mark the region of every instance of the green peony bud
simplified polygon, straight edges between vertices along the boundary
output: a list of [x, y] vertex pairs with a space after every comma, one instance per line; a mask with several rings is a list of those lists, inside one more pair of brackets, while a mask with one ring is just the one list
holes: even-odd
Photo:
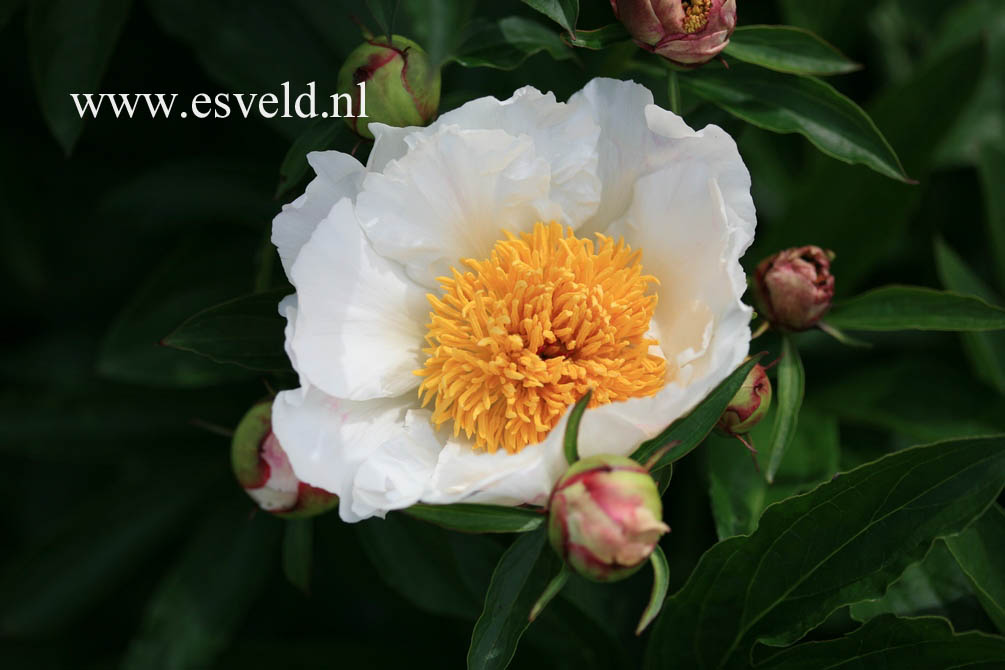
[[634, 572], [648, 559], [660, 537], [670, 529], [662, 520], [662, 503], [656, 483], [643, 466], [627, 457], [604, 455], [582, 459], [571, 466], [552, 491], [549, 503], [549, 537], [552, 547], [573, 569], [591, 580], [605, 582], [621, 580]]
[[295, 475], [287, 457], [271, 429], [271, 402], [254, 405], [242, 419], [234, 433], [231, 452], [232, 466], [239, 484], [262, 509], [283, 518], [305, 518], [327, 512], [338, 504], [338, 497], [327, 491], [300, 482]]
[[772, 387], [765, 368], [757, 363], [748, 374], [740, 388], [734, 396], [716, 425], [717, 431], [726, 435], [733, 436], [746, 434], [766, 416], [772, 399]]
[[[436, 115], [439, 104], [441, 83], [439, 69], [430, 62], [427, 54], [417, 43], [395, 34], [388, 45], [386, 37], [375, 38], [359, 46], [349, 55], [338, 74], [338, 93], [349, 94], [352, 99], [353, 117], [345, 117], [354, 132], [367, 139], [374, 139], [368, 124], [376, 122], [398, 127], [427, 125]], [[364, 83], [365, 100], [361, 100], [360, 83]], [[365, 110], [366, 117], [358, 116]]]

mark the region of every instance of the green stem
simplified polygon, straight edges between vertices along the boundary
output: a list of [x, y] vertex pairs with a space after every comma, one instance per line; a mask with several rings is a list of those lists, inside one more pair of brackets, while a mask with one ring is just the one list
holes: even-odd
[[678, 74], [676, 70], [670, 69], [668, 72], [668, 96], [671, 111], [678, 115], [681, 115], [681, 95]]

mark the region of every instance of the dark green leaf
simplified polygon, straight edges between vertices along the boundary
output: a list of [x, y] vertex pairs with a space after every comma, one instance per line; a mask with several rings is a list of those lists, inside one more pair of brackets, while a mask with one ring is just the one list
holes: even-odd
[[516, 651], [519, 640], [529, 623], [529, 615], [535, 602], [559, 568], [560, 560], [548, 545], [546, 533], [543, 529], [519, 536], [501, 558], [493, 574], [485, 599], [484, 609], [475, 626], [467, 658], [467, 667], [471, 670], [506, 668]]
[[935, 617], [900, 619], [891, 615], [883, 615], [872, 620], [860, 628], [842, 638], [827, 641], [804, 643], [780, 652], [757, 666], [758, 670], [802, 670], [808, 668], [823, 670], [858, 667], [881, 668], [888, 670], [933, 670], [973, 668], [990, 668], [1005, 664], [1005, 642], [1002, 638], [975, 632], [956, 634], [947, 619]]
[[449, 505], [438, 505], [416, 504], [403, 511], [418, 519], [429, 522], [450, 530], [473, 533], [499, 533], [526, 532], [534, 530], [544, 523], [546, 516], [541, 512], [528, 509], [491, 505], [458, 503]]
[[567, 36], [563, 37], [572, 46], [594, 50], [604, 49], [614, 44], [629, 40], [630, 36], [621, 22], [615, 22], [594, 30], [578, 30], [574, 38]]
[[902, 181], [910, 181], [893, 149], [868, 115], [855, 103], [828, 84], [818, 79], [787, 75], [748, 65], [734, 64], [728, 69], [706, 67], [682, 77], [682, 83], [691, 91], [715, 104], [741, 119], [772, 132], [801, 134], [825, 154], [848, 163], [865, 165], [885, 176]]
[[785, 336], [782, 340], [782, 353], [778, 368], [775, 392], [775, 413], [770, 442], [770, 459], [765, 473], [768, 484], [772, 483], [790, 443], [795, 435], [804, 394], [805, 380], [805, 373], [798, 349], [792, 336]]
[[277, 309], [278, 302], [291, 291], [285, 288], [245, 296], [227, 301], [199, 312], [187, 319], [163, 340], [163, 344], [173, 348], [198, 354], [219, 363], [229, 363], [252, 370], [273, 371], [289, 369], [289, 363], [283, 347], [285, 322]]
[[574, 406], [570, 412], [567, 422], [565, 432], [563, 438], [563, 445], [564, 453], [567, 463], [571, 465], [579, 460], [578, 445], [578, 437], [581, 420], [592, 395], [592, 389], [590, 389]]
[[574, 34], [576, 33], [576, 27], [579, 11], [579, 0], [521, 0], [527, 5], [540, 12], [557, 23], [568, 32]]
[[673, 463], [669, 463], [657, 469], [649, 471], [651, 475], [656, 482], [661, 496], [665, 493], [671, 483], [673, 472]]
[[278, 199], [290, 189], [299, 185], [309, 170], [309, 165], [307, 161], [307, 154], [314, 151], [321, 151], [332, 148], [339, 137], [348, 134], [348, 127], [342, 119], [336, 118], [318, 120], [304, 131], [293, 143], [283, 160], [279, 172], [279, 181], [275, 195]]
[[122, 666], [124, 670], [180, 669], [212, 667], [215, 657], [228, 646], [231, 637], [246, 616], [249, 607], [259, 595], [273, 566], [282, 526], [278, 520], [265, 514], [249, 515], [252, 503], [243, 497], [226, 504], [212, 513], [189, 543], [175, 567], [165, 576], [149, 601], [137, 634], [126, 653]]
[[77, 2], [73, 0], [34, 0], [29, 3], [27, 29], [29, 55], [35, 87], [43, 113], [51, 131], [67, 154], [71, 152], [81, 132], [86, 114], [79, 113], [71, 94], [99, 93], [100, 83], [131, 7], [131, 0], [94, 0], [90, 2]]
[[980, 155], [979, 170], [986, 202], [988, 229], [994, 261], [994, 265], [997, 269], [1000, 291], [1005, 293], [1005, 195], [1001, 186], [1005, 181], [1005, 148], [996, 146], [986, 146]]
[[872, 290], [848, 300], [836, 304], [825, 318], [827, 322], [840, 328], [869, 331], [926, 330], [959, 331], [981, 331], [1005, 329], [1005, 311], [975, 297], [921, 287], [903, 286], [887, 286]]
[[[402, 3], [401, 9], [408, 14], [414, 34], [414, 38], [427, 52], [432, 63], [438, 66], [454, 54], [462, 38], [462, 28], [468, 24], [470, 15], [475, 5], [475, 0], [408, 0]], [[441, 103], [441, 110], [447, 109]]]
[[571, 574], [568, 565], [563, 563], [557, 575], [549, 582], [544, 591], [534, 604], [529, 615], [529, 621], [533, 622], [541, 613], [554, 597], [558, 595], [567, 582]]
[[464, 67], [487, 67], [505, 70], [513, 70], [530, 56], [541, 51], [546, 51], [556, 60], [564, 60], [572, 57], [572, 53], [558, 35], [536, 22], [519, 17], [507, 17], [495, 23], [482, 23], [478, 24], [471, 37], [463, 43], [453, 59]]
[[641, 444], [631, 456], [635, 460], [644, 464], [660, 449], [668, 445], [672, 445], [656, 464], [651, 465], [651, 470], [656, 470], [681, 458], [698, 446], [715, 425], [752, 368], [759, 361], [761, 356], [757, 355], [741, 365], [722, 382], [696, 407], [687, 415], [674, 422], [658, 436]]
[[727, 539], [708, 551], [684, 587], [668, 601], [654, 628], [647, 667], [658, 668], [672, 664], [682, 667], [711, 668], [742, 661], [756, 642], [782, 646], [796, 641], [842, 605], [880, 596], [908, 565], [921, 559], [935, 538], [960, 531], [987, 508], [1005, 485], [1005, 436], [940, 443], [902, 450], [842, 475], [804, 495], [791, 498], [767, 508], [754, 534]]
[[1005, 632], [1005, 569], [1002, 558], [1005, 554], [1005, 511], [995, 503], [963, 533], [946, 538], [946, 543], [960, 567], [970, 580], [980, 601], [988, 614], [1000, 631]]
[[[976, 376], [998, 390], [1000, 394], [1005, 394], [1005, 333], [978, 333], [963, 333], [962, 338]], [[945, 288], [958, 293], [973, 295], [994, 305], [1002, 303], [991, 289], [968, 267], [964, 260], [941, 240], [937, 239], [935, 245], [935, 253], [936, 265], [940, 279]]]
[[727, 55], [745, 62], [781, 72], [802, 75], [819, 75], [823, 76], [847, 73], [862, 67], [851, 61], [838, 50], [812, 32], [795, 26], [775, 25], [750, 25], [738, 27], [734, 32], [725, 51]]
[[290, 583], [301, 591], [306, 594], [310, 592], [310, 588], [313, 558], [313, 519], [288, 520], [285, 525], [284, 532], [282, 554], [283, 571]]
[[650, 557], [653, 574], [653, 583], [650, 598], [636, 629], [636, 635], [640, 635], [655, 619], [662, 609], [669, 587], [669, 565], [665, 555], [660, 546], [656, 545]]

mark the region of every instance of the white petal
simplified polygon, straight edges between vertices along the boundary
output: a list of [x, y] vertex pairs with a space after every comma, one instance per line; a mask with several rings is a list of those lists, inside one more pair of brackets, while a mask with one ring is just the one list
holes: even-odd
[[550, 166], [536, 154], [533, 141], [527, 135], [517, 138], [499, 130], [464, 130], [448, 125], [432, 135], [411, 134], [405, 140], [413, 146], [404, 157], [387, 165], [383, 174], [368, 173], [357, 199], [357, 214], [377, 252], [404, 265], [409, 276], [422, 285], [434, 290], [438, 288], [437, 277], [446, 275], [465, 258], [486, 258], [504, 230], [515, 232], [530, 230], [536, 221], [558, 219], [561, 215], [559, 208], [549, 201]]
[[284, 269], [288, 276], [299, 251], [309, 238], [320, 221], [325, 218], [335, 203], [345, 197], [354, 199], [359, 190], [365, 172], [363, 166], [354, 157], [335, 151], [308, 153], [307, 160], [318, 176], [307, 187], [305, 193], [291, 203], [283, 206], [282, 211], [274, 218], [271, 241], [276, 245]]
[[274, 431], [289, 459], [297, 478], [306, 483], [337, 494], [340, 499], [340, 517], [346, 521], [357, 521], [369, 515], [357, 513], [356, 508], [377, 512], [363, 502], [357, 502], [355, 483], [358, 472], [387, 442], [410, 438], [405, 428], [405, 414], [414, 402], [411, 394], [405, 397], [357, 402], [331, 397], [315, 388], [280, 392], [274, 401], [272, 418]]
[[291, 279], [297, 288], [298, 309], [290, 343], [291, 360], [300, 374], [329, 395], [354, 400], [396, 396], [415, 388], [420, 380], [412, 372], [421, 367], [424, 324], [429, 309], [423, 290], [408, 279], [399, 267], [376, 254], [360, 229], [351, 201], [344, 199], [336, 204], [304, 246], [291, 270]]

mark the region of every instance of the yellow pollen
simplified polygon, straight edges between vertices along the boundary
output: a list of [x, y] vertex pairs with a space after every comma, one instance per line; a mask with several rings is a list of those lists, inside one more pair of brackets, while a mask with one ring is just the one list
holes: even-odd
[[596, 240], [580, 239], [555, 222], [535, 224], [533, 231], [496, 242], [488, 260], [464, 259], [465, 273], [451, 267], [451, 277], [440, 277], [443, 296], [427, 295], [432, 308], [424, 352], [428, 355], [423, 368], [414, 373], [424, 378], [418, 390], [425, 406], [434, 401], [432, 421], [437, 428], [452, 420], [454, 437], [463, 432], [479, 448], [493, 453], [501, 447], [512, 453], [541, 441], [560, 419], [565, 410], [592, 388], [591, 406], [656, 394], [665, 384], [666, 360], [648, 352], [657, 341], [646, 337], [658, 297], [647, 289], [658, 280], [642, 272], [640, 252], [600, 234]]
[[692, 34], [701, 30], [707, 25], [709, 14], [711, 10], [713, 0], [683, 0], [682, 5], [685, 15], [683, 25], [684, 32], [688, 34]]

